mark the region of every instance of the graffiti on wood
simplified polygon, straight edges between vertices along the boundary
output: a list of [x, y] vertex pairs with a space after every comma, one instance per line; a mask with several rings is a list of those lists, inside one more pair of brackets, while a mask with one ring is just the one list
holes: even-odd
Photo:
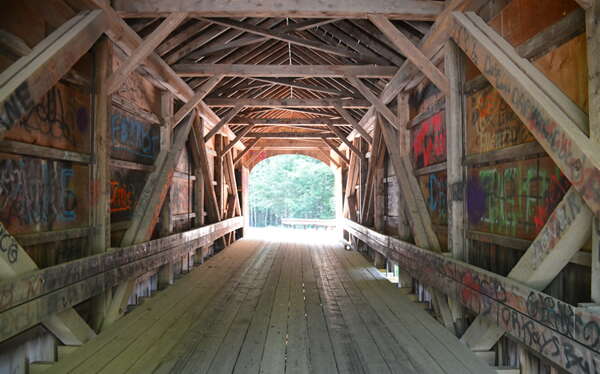
[[123, 111], [113, 107], [113, 112], [111, 118], [112, 147], [111, 154], [113, 158], [147, 164], [152, 164], [160, 150], [160, 131], [159, 127], [142, 121]]
[[140, 195], [148, 174], [140, 171], [114, 168], [111, 171], [111, 179], [110, 183], [111, 195], [110, 199], [111, 221], [116, 222], [122, 221], [130, 219], [136, 202]]
[[518, 237], [525, 239], [533, 239], [541, 229], [556, 206], [569, 188], [569, 183], [559, 170], [548, 157], [508, 163], [487, 167], [471, 169], [468, 174], [467, 189], [467, 205], [470, 228], [475, 230]]
[[34, 231], [49, 231], [69, 227], [85, 225], [87, 221], [87, 213], [88, 177], [87, 166], [73, 165], [67, 162], [44, 160], [35, 158], [0, 155], [0, 219], [11, 233], [16, 233]]
[[6, 133], [6, 138], [13, 140], [61, 149], [83, 152], [89, 152], [90, 146], [89, 134], [90, 130], [90, 116], [91, 94], [80, 88], [58, 83], [47, 94], [16, 122], [11, 130]]
[[444, 122], [444, 111], [435, 114], [431, 117], [425, 120], [415, 127], [412, 132], [412, 145], [413, 161], [416, 168], [422, 168], [437, 163], [442, 162], [446, 160], [446, 132]]
[[[537, 96], [542, 95], [536, 86], [531, 84], [526, 80], [527, 74], [523, 71], [524, 67], [517, 67], [516, 71], [512, 70], [505, 59], [500, 59], [487, 48], [492, 44], [487, 37], [479, 34], [472, 34], [470, 28], [475, 27], [472, 21], [462, 14], [454, 14], [456, 27], [451, 30], [452, 36], [456, 42], [488, 80], [497, 90], [531, 132], [543, 148], [548, 152], [564, 174], [579, 192], [592, 211], [597, 215], [600, 210], [600, 170], [597, 159], [593, 157], [595, 145], [579, 131], [575, 122], [570, 116], [559, 108], [548, 98]], [[523, 77], [523, 80], [517, 79], [516, 76]]]
[[494, 88], [488, 87], [467, 98], [467, 153], [472, 154], [483, 153], [520, 144], [533, 141], [535, 140], [529, 131], [522, 123], [517, 116]]
[[447, 178], [445, 172], [437, 172], [426, 175], [420, 176], [419, 179], [421, 189], [426, 204], [432, 219], [432, 223], [439, 225], [447, 225]]
[[18, 244], [12, 235], [6, 230], [4, 226], [0, 223], [0, 253], [10, 264], [14, 263], [18, 260], [19, 250]]

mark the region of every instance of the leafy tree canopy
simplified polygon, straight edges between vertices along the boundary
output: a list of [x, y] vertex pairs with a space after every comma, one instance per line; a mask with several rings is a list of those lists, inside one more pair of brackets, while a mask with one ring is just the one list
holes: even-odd
[[280, 155], [268, 158], [254, 167], [250, 175], [249, 186], [249, 201], [252, 226], [280, 225], [281, 218], [308, 218], [331, 219], [335, 216], [333, 191], [334, 187], [334, 176], [329, 167], [320, 161], [304, 155]]

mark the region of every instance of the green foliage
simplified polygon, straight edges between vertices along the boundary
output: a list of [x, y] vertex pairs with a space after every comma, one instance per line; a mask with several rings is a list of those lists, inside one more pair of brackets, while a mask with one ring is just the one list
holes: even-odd
[[279, 225], [282, 218], [309, 218], [330, 219], [335, 217], [334, 204], [334, 175], [327, 165], [320, 161], [304, 155], [281, 155], [268, 158], [255, 166], [250, 175], [249, 186], [250, 224], [256, 226]]

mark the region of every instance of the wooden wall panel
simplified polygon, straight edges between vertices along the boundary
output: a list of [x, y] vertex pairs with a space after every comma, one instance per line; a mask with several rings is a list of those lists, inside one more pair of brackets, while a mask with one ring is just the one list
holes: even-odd
[[172, 191], [171, 194], [171, 205], [172, 213], [176, 215], [180, 214], [184, 214], [188, 213], [192, 211], [191, 202], [191, 195], [193, 188], [193, 182], [190, 178], [174, 177], [171, 186]]
[[58, 230], [75, 227], [82, 227], [88, 225], [88, 182], [89, 172], [87, 166], [68, 162], [47, 160], [36, 158], [4, 154], [0, 154], [0, 220], [11, 234]]
[[555, 23], [570, 12], [578, 7], [577, 3], [573, 0], [547, 0], [542, 4], [535, 0], [513, 0], [495, 17], [488, 24], [512, 44], [516, 46], [521, 44], [547, 27]]
[[444, 120], [445, 116], [445, 112], [441, 111], [424, 120], [412, 129], [411, 134], [411, 150], [414, 167], [418, 169], [442, 162], [446, 160], [446, 133]]
[[123, 160], [152, 165], [160, 150], [160, 131], [159, 127], [134, 116], [114, 106], [111, 115], [111, 157], [115, 159]]
[[583, 33], [551, 51], [547, 54], [537, 59], [534, 64], [541, 72], [555, 84], [576, 104], [585, 112], [588, 113], [588, 87], [587, 52], [586, 37]]
[[569, 183], [549, 157], [540, 158], [506, 163], [485, 167], [469, 169], [467, 183], [467, 206], [470, 229], [526, 239], [533, 239], [540, 230], [553, 210], [569, 187]]
[[467, 154], [474, 154], [483, 153], [508, 147], [528, 142], [536, 141], [535, 139], [512, 110], [493, 87], [489, 86], [475, 93], [467, 98], [466, 151]]

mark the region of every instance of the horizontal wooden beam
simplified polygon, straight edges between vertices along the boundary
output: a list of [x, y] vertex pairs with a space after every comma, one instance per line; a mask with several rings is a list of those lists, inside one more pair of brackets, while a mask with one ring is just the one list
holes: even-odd
[[291, 138], [289, 139], [298, 138], [336, 138], [337, 136], [336, 134], [328, 132], [329, 133], [317, 132], [250, 132], [245, 135], [245, 137], [252, 138]]
[[331, 0], [278, 1], [274, 0], [224, 1], [219, 2], [203, 0], [158, 1], [154, 0], [139, 0], [135, 1], [123, 0], [117, 0], [112, 3], [123, 17], [149, 18], [162, 17], [174, 12], [189, 12], [191, 16], [200, 17], [284, 17], [307, 18], [366, 18], [368, 14], [380, 14], [392, 19], [433, 21], [443, 9], [444, 3], [440, 1], [396, 0], [397, 1], [383, 0], [355, 1], [343, 2]]
[[315, 77], [344, 78], [350, 76], [354, 76], [362, 78], [391, 78], [396, 72], [398, 67], [390, 66], [362, 65], [258, 65], [236, 64], [193, 64], [177, 64], [172, 67], [178, 75], [182, 77], [202, 77], [218, 75], [222, 75], [228, 77], [272, 77], [276, 78], [295, 77]]
[[206, 98], [205, 101], [208, 106], [213, 107], [233, 107], [240, 106], [249, 107], [306, 108], [334, 108], [336, 104], [344, 108], [357, 109], [367, 108], [371, 105], [369, 101], [362, 99], [353, 99], [345, 100], [324, 98], [322, 99], [267, 99], [259, 98], [255, 99], [249, 98]]
[[[243, 217], [236, 217], [196, 229], [135, 245], [111, 250], [101, 254], [38, 270], [28, 272], [14, 278], [0, 281], [0, 290], [11, 297], [0, 304], [0, 320], [7, 322], [0, 331], [0, 342], [45, 320], [51, 315], [63, 311], [128, 279], [145, 273], [162, 265], [170, 262], [196, 248], [207, 245], [222, 236], [243, 226]], [[37, 285], [32, 288], [27, 285]]]
[[86, 164], [90, 164], [92, 161], [91, 155], [73, 151], [63, 150], [56, 148], [9, 140], [0, 140], [0, 149], [4, 152], [50, 159], [73, 162]]
[[459, 302], [476, 313], [493, 320], [515, 338], [537, 353], [563, 368], [573, 371], [575, 364], [576, 372], [587, 372], [576, 368], [595, 368], [600, 360], [598, 334], [600, 330], [600, 314], [589, 308], [578, 308], [510, 279], [485, 270], [380, 233], [344, 218], [343, 223], [344, 229], [387, 258], [399, 264], [402, 270], [406, 271], [413, 277]]

